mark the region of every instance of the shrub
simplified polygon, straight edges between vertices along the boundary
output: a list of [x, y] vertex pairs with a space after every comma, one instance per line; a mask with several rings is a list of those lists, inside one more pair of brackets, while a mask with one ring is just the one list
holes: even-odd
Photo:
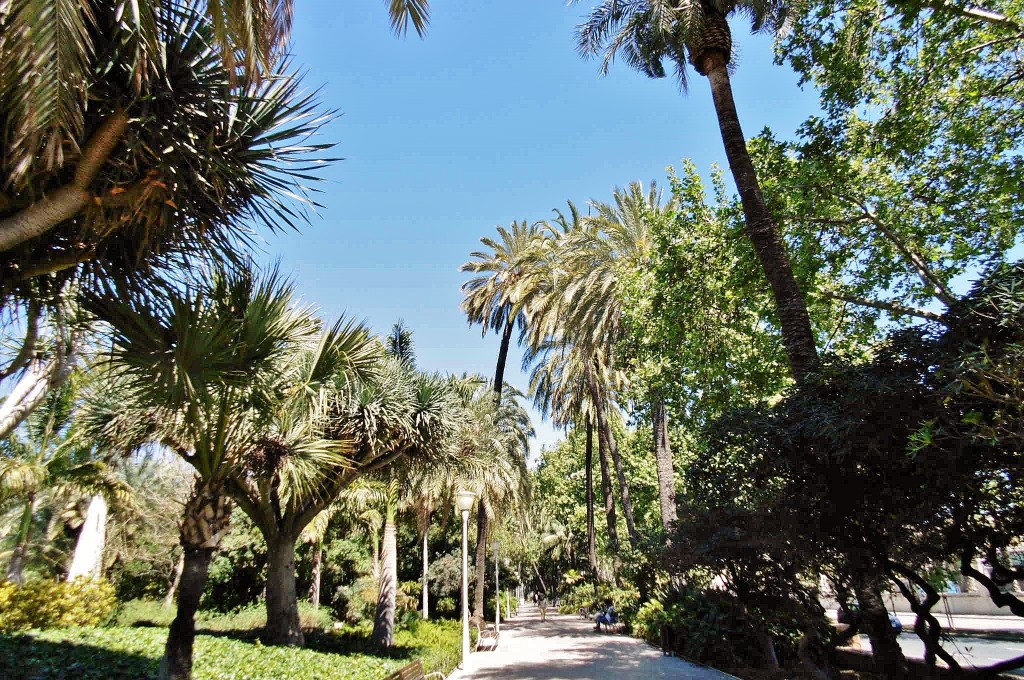
[[111, 618], [117, 604], [114, 587], [108, 582], [83, 579], [77, 579], [73, 582], [53, 581], [35, 581], [21, 586], [8, 582], [0, 583], [0, 631], [6, 632], [37, 628], [42, 629], [97, 625], [104, 623]]

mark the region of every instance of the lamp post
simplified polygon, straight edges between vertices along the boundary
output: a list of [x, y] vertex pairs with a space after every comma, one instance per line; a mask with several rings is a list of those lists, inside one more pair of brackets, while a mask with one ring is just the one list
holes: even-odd
[[495, 630], [496, 634], [500, 634], [500, 624], [501, 616], [500, 611], [501, 599], [499, 573], [499, 554], [500, 542], [496, 540], [493, 545], [495, 565], [495, 596], [496, 600], [495, 623]]
[[468, 588], [468, 522], [469, 514], [473, 507], [476, 494], [470, 491], [461, 490], [456, 495], [456, 505], [462, 516], [462, 667], [466, 668], [470, 651]]

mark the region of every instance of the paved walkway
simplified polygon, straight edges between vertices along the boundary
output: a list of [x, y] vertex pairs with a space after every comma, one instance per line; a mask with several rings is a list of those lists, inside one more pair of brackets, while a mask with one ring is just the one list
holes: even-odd
[[625, 635], [593, 632], [593, 622], [583, 621], [577, 616], [552, 614], [549, 608], [546, 622], [541, 622], [538, 609], [530, 603], [522, 608], [517, 616], [501, 625], [500, 642], [496, 650], [471, 653], [467, 668], [449, 676], [450, 680], [664, 680], [668, 679], [729, 680], [732, 676], [672, 657], [663, 656], [661, 651], [638, 639]]

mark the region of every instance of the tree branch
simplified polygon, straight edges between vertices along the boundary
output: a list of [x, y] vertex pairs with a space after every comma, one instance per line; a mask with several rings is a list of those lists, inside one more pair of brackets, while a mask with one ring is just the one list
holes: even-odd
[[11, 361], [6, 368], [0, 371], [0, 382], [25, 367], [29, 365], [35, 352], [38, 338], [38, 325], [40, 310], [38, 301], [30, 299], [26, 313], [26, 331], [24, 341], [18, 353]]
[[931, 287], [934, 295], [948, 307], [955, 305], [956, 299], [945, 284], [933, 273], [928, 265], [920, 255], [914, 251], [906, 244], [876, 215], [862, 202], [855, 199], [846, 198], [859, 208], [864, 216], [878, 229], [915, 268], [918, 275], [927, 286]]
[[1019, 617], [1024, 617], [1024, 602], [1009, 593], [1002, 592], [994, 581], [973, 567], [971, 563], [974, 556], [974, 551], [970, 550], [961, 555], [961, 573], [973, 578], [984, 586], [994, 604], [1001, 608], [1005, 606], [1009, 607], [1012, 613]]
[[129, 120], [125, 109], [117, 109], [99, 128], [84, 147], [72, 182], [59, 188], [28, 207], [0, 221], [0, 252], [4, 252], [42, 234], [79, 213], [87, 204], [91, 197], [89, 186], [127, 130]]
[[891, 570], [907, 578], [924, 591], [926, 595], [924, 602], [919, 601], [913, 592], [901, 579], [892, 578], [903, 595], [908, 601], [916, 616], [914, 630], [925, 646], [926, 650], [925, 662], [930, 667], [935, 667], [935, 656], [939, 657], [952, 669], [959, 671], [961, 668], [959, 664], [938, 642], [941, 635], [941, 625], [931, 613], [932, 608], [941, 598], [931, 584], [910, 569], [888, 560], [887, 567]]
[[1014, 21], [1003, 14], [989, 9], [967, 3], [961, 6], [947, 0], [926, 0], [923, 5], [934, 11], [947, 11], [955, 14], [987, 23], [1006, 26], [1019, 29], [1019, 25]]
[[933, 320], [942, 320], [942, 315], [922, 308], [907, 306], [895, 301], [883, 300], [873, 300], [869, 298], [825, 290], [818, 292], [825, 297], [885, 311], [896, 316], [911, 316]]

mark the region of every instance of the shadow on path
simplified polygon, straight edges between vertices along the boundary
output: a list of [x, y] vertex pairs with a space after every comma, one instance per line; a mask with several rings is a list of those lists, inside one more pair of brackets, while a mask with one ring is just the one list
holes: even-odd
[[593, 631], [593, 622], [567, 615], [549, 614], [546, 621], [541, 622], [537, 608], [527, 604], [516, 618], [502, 624], [498, 649], [471, 653], [467, 668], [451, 676], [451, 680], [586, 680], [601, 678], [616, 680], [659, 680], [673, 678], [700, 680], [726, 680], [732, 676], [671, 657], [663, 656], [661, 652], [642, 641], [626, 635]]

